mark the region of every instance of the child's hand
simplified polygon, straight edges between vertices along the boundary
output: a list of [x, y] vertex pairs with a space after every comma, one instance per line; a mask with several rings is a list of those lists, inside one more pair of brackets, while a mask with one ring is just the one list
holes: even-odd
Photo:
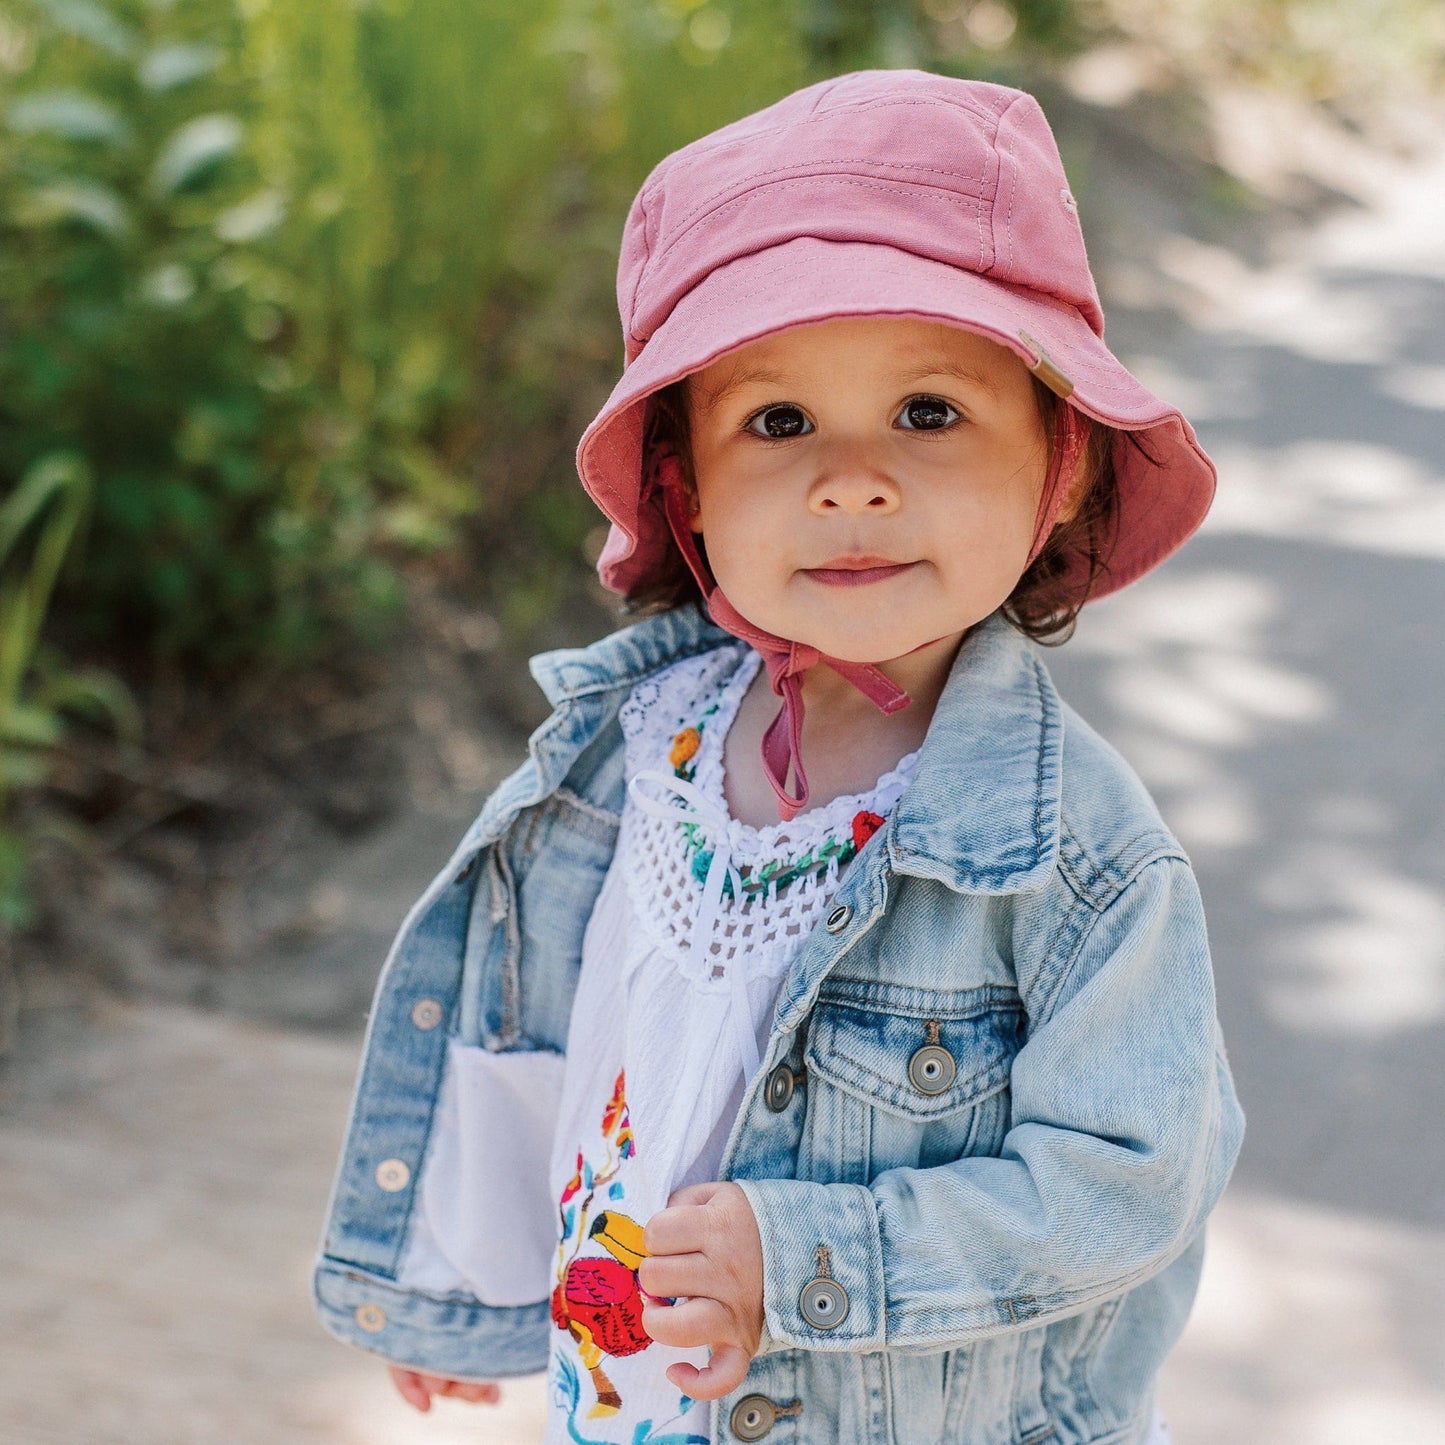
[[685, 1303], [669, 1306], [649, 1303], [643, 1309], [642, 1326], [656, 1340], [674, 1347], [710, 1346], [712, 1358], [704, 1369], [682, 1362], [667, 1369], [668, 1380], [695, 1399], [716, 1399], [739, 1386], [760, 1341], [763, 1323], [763, 1261], [760, 1234], [745, 1193], [734, 1183], [711, 1182], [689, 1185], [670, 1196], [668, 1207], [654, 1214], [644, 1228], [644, 1244], [650, 1254], [639, 1264], [639, 1283], [647, 1294], [665, 1297], [686, 1296]]
[[432, 1397], [449, 1397], [477, 1403], [497, 1404], [500, 1398], [499, 1386], [492, 1382], [459, 1381], [436, 1375], [418, 1372], [393, 1365], [389, 1367], [389, 1373], [395, 1387], [405, 1400], [419, 1411], [425, 1413], [430, 1409]]

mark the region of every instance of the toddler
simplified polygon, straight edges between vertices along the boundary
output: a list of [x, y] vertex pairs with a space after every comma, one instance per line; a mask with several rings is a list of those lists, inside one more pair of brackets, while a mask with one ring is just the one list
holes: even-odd
[[599, 574], [643, 619], [591, 646], [532, 660], [554, 711], [402, 927], [379, 986], [314, 1290], [330, 1330], [389, 1359], [398, 1389], [421, 1410], [438, 1394], [495, 1401], [497, 1378], [547, 1369], [547, 1445], [690, 1445], [767, 1439], [781, 1445], [1154, 1445], [1167, 1439], [1153, 1404], [1157, 1369], [1182, 1330], [1197, 1284], [1205, 1221], [1228, 1179], [1243, 1129], [1217, 1025], [1203, 914], [1189, 863], [1127, 765], [1058, 698], [1033, 644], [1068, 633], [1083, 603], [1139, 578], [1194, 532], [1212, 499], [1214, 473], [1183, 416], [1144, 389], [1109, 351], [1071, 193], [1046, 122], [1031, 96], [1000, 86], [896, 70], [855, 74], [806, 89], [663, 160], [632, 205], [618, 275], [627, 365], [577, 453], [582, 482], [612, 523]]

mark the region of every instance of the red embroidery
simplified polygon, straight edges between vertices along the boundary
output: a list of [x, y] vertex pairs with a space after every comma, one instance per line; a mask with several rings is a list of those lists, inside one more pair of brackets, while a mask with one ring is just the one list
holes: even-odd
[[852, 837], [855, 849], [861, 849], [868, 840], [885, 822], [884, 817], [864, 809], [853, 816], [852, 823]]

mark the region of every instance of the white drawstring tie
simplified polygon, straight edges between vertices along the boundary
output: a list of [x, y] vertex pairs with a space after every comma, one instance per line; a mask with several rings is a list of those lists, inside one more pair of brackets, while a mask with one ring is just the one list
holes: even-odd
[[[729, 963], [712, 960], [710, 953], [720, 915], [724, 879], [731, 879], [734, 901], [742, 903], [742, 879], [732, 861], [731, 838], [737, 823], [690, 782], [660, 770], [640, 770], [628, 783], [629, 794], [640, 809], [654, 816], [699, 826], [706, 832], [713, 848], [704, 883], [702, 898], [689, 940], [688, 958], [698, 977], [726, 976], [730, 984], [730, 1012], [745, 1080], [753, 1078], [761, 1062], [750, 1008], [743, 959], [737, 956]], [[656, 783], [692, 807], [647, 797], [638, 784], [645, 781]]]

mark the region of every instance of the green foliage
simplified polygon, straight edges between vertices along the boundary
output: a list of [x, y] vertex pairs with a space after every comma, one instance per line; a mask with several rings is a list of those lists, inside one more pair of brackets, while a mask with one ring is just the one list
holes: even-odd
[[547, 11], [493, 0], [392, 0], [363, 7], [284, 2], [240, 8], [231, 0], [178, 0], [170, 5], [33, 0], [10, 12], [0, 42], [16, 73], [0, 139], [0, 478], [18, 476], [37, 456], [66, 447], [88, 460], [97, 482], [85, 582], [67, 591], [67, 614], [84, 636], [125, 640], [213, 665], [260, 655], [305, 658], [341, 631], [376, 623], [396, 602], [393, 554], [450, 541], [452, 521], [476, 504], [476, 485], [463, 477], [476, 341], [508, 240], [555, 148], [558, 68], [537, 41]]
[[85, 520], [92, 501], [92, 477], [85, 462], [73, 454], [55, 453], [38, 460], [0, 506], [0, 930], [26, 921], [29, 903], [24, 887], [25, 850], [21, 839], [6, 824], [6, 805], [11, 789], [36, 786], [45, 780], [50, 751], [61, 736], [61, 715], [67, 712], [108, 719], [124, 736], [138, 737], [141, 723], [134, 702], [114, 678], [97, 671], [68, 669], [41, 641], [41, 629], [63, 564]]

